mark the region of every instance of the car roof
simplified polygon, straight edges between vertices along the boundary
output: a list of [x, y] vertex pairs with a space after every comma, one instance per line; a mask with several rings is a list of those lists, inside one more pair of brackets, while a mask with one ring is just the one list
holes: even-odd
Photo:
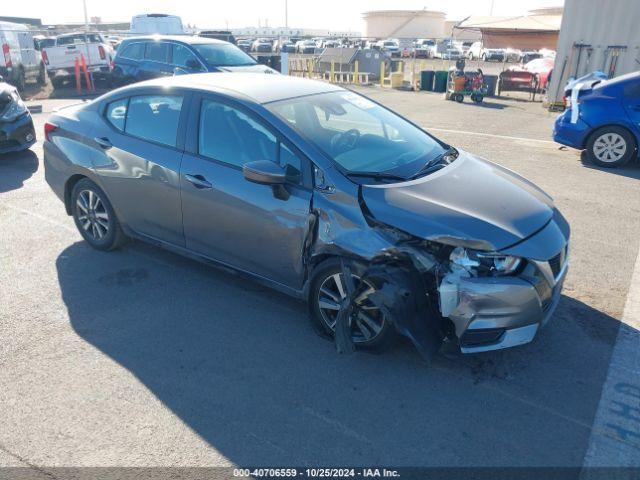
[[222, 40], [192, 35], [171, 35], [151, 34], [146, 35], [141, 35], [132, 37], [128, 37], [125, 41], [127, 42], [144, 40], [147, 41], [151, 40], [155, 41], [166, 40], [185, 43], [186, 44], [225, 44], [229, 43]]
[[343, 90], [342, 88], [327, 83], [285, 75], [260, 73], [222, 72], [202, 73], [160, 78], [134, 84], [127, 88], [133, 88], [147, 86], [185, 88], [220, 93], [228, 96], [252, 101], [256, 103], [263, 104], [298, 97]]

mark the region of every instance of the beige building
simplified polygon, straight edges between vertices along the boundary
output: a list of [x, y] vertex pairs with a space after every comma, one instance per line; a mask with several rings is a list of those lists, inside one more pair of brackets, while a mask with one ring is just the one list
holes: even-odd
[[365, 24], [364, 36], [368, 38], [377, 38], [381, 39], [390, 38], [406, 38], [410, 39], [423, 38], [442, 38], [446, 36], [445, 29], [445, 15], [443, 12], [423, 10], [382, 10], [380, 11], [371, 11], [363, 13], [363, 17]]

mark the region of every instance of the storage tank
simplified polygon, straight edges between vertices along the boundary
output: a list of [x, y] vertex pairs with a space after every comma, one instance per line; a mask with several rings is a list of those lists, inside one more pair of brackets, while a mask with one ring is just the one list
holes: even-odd
[[363, 13], [363, 17], [365, 24], [365, 37], [372, 38], [442, 38], [446, 36], [445, 31], [445, 13], [437, 11], [419, 10], [381, 10], [379, 11], [370, 11]]

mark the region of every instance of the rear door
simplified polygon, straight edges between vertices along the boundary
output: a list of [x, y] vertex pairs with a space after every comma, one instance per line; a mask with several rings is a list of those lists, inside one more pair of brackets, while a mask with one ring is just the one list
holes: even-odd
[[623, 104], [625, 109], [635, 128], [636, 136], [640, 131], [640, 79], [633, 79], [624, 85], [623, 90]]
[[141, 63], [139, 69], [139, 80], [143, 80], [173, 75], [173, 67], [170, 63], [171, 46], [169, 42], [159, 41], [148, 41], [146, 44], [144, 60]]
[[[181, 178], [185, 240], [189, 249], [232, 266], [296, 289], [301, 288], [303, 279], [303, 244], [307, 236], [311, 197], [309, 161], [254, 113], [239, 104], [215, 96], [203, 96], [193, 100], [194, 110], [189, 122], [187, 149], [182, 163]], [[251, 183], [243, 177], [242, 164], [257, 160], [269, 160], [280, 164], [288, 171], [287, 198], [278, 198], [272, 186]]]
[[103, 154], [95, 163], [95, 168], [123, 223], [139, 234], [180, 246], [184, 246], [179, 175], [183, 148], [185, 113], [189, 94], [183, 93], [168, 94], [160, 90], [138, 92], [131, 96], [113, 100], [104, 107], [104, 121], [94, 130], [96, 149]]

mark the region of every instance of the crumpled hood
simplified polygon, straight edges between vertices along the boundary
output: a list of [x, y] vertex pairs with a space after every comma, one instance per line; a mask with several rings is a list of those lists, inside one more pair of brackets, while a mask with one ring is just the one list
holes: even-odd
[[507, 169], [460, 151], [458, 159], [447, 167], [417, 180], [395, 184], [362, 186], [362, 196], [368, 210], [376, 220], [421, 238], [457, 245], [459, 239], [464, 239], [466, 246], [483, 249], [500, 250], [526, 239], [546, 225], [553, 216], [553, 200], [532, 183]]
[[277, 71], [267, 66], [260, 64], [255, 65], [239, 66], [225, 66], [217, 67], [218, 71], [231, 72], [254, 73], [265, 73], [269, 74], [278, 73]]

